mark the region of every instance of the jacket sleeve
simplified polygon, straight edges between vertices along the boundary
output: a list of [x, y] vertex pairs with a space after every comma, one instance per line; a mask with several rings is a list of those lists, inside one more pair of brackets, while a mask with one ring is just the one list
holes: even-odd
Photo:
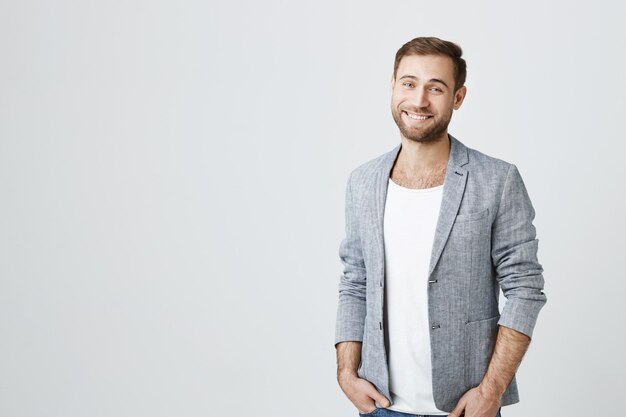
[[338, 287], [338, 303], [335, 333], [335, 346], [339, 343], [345, 341], [362, 341], [363, 337], [366, 312], [366, 271], [358, 228], [358, 218], [351, 187], [352, 172], [348, 179], [345, 195], [345, 237], [339, 245], [339, 256], [343, 266], [343, 271], [340, 277]]
[[523, 181], [517, 168], [514, 164], [510, 164], [492, 230], [492, 244], [491, 255], [496, 274], [496, 278], [506, 299], [498, 324], [521, 332], [532, 338], [532, 334], [541, 308], [546, 304], [547, 298], [543, 291], [544, 286], [543, 269], [537, 259], [538, 241], [536, 237], [536, 230], [532, 222], [535, 216], [535, 212]]

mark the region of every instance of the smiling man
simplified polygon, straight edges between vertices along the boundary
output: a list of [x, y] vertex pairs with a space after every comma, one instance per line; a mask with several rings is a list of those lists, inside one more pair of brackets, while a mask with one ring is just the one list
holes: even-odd
[[[431, 36], [411, 40], [398, 50], [391, 79], [391, 112], [400, 132], [401, 143], [392, 150], [355, 168], [350, 174], [346, 189], [346, 235], [338, 250], [344, 269], [340, 278], [335, 340], [338, 384], [362, 416], [431, 416], [500, 417], [500, 407], [520, 402], [515, 375], [530, 342], [539, 312], [545, 304], [543, 269], [537, 259], [538, 241], [533, 223], [535, 212], [517, 166], [470, 148], [447, 132], [453, 112], [459, 109], [466, 95], [466, 66], [460, 46]], [[500, 288], [507, 299], [500, 313], [499, 304]]]

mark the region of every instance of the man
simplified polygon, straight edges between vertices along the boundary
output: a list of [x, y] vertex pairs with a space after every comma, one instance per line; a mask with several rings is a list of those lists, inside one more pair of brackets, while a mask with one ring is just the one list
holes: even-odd
[[[446, 132], [454, 110], [459, 109], [466, 95], [466, 65], [459, 45], [434, 37], [412, 39], [397, 51], [391, 83], [391, 112], [400, 131], [401, 143], [390, 151], [352, 170], [346, 189], [346, 236], [338, 250], [344, 269], [340, 279], [335, 341], [339, 385], [362, 416], [448, 415], [454, 417], [500, 417], [500, 407], [519, 402], [515, 373], [529, 344], [539, 312], [547, 300], [544, 291], [543, 269], [537, 259], [538, 240], [532, 223], [535, 213], [517, 166], [470, 148]], [[501, 314], [498, 303], [500, 288], [507, 299]]]

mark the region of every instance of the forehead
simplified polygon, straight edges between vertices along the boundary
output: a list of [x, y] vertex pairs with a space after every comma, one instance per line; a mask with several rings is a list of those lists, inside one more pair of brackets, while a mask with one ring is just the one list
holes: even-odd
[[426, 80], [436, 78], [444, 80], [453, 83], [454, 79], [454, 66], [451, 58], [444, 55], [410, 55], [402, 57], [397, 69], [396, 79], [406, 75], [412, 76]]

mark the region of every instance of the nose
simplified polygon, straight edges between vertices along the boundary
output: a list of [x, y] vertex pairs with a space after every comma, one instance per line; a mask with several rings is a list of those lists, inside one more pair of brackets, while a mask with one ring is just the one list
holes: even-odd
[[428, 103], [428, 98], [427, 93], [424, 89], [416, 88], [413, 93], [411, 97], [411, 102], [415, 107], [424, 108], [428, 107], [429, 101]]
[[429, 102], [427, 92], [423, 89], [416, 89], [415, 96], [415, 98], [414, 98], [416, 106], [426, 108], [424, 107], [428, 107]]

